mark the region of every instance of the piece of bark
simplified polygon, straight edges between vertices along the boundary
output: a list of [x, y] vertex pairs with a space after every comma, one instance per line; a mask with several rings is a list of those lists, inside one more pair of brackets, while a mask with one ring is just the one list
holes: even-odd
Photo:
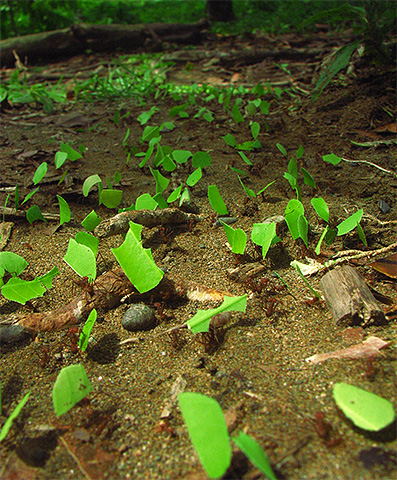
[[328, 306], [336, 323], [343, 326], [359, 325], [378, 324], [385, 323], [385, 314], [377, 302], [367, 286], [363, 277], [353, 268], [348, 265], [343, 267], [338, 267], [324, 275], [320, 282]]
[[63, 29], [11, 38], [0, 41], [0, 62], [2, 66], [12, 67], [15, 63], [14, 53], [21, 58], [22, 62], [28, 57], [29, 63], [40, 58], [58, 58], [83, 53], [88, 49], [95, 51], [113, 51], [118, 48], [128, 50], [139, 48], [152, 40], [156, 45], [160, 42], [187, 43], [198, 43], [202, 37], [202, 32], [208, 25], [208, 21], [204, 19], [192, 24], [165, 24], [161, 23], [144, 25], [99, 25], [79, 24]]
[[316, 354], [305, 359], [306, 362], [313, 364], [317, 364], [322, 362], [331, 358], [345, 358], [352, 359], [369, 357], [373, 357], [379, 355], [381, 349], [391, 345], [392, 342], [383, 340], [375, 336], [370, 336], [365, 341], [347, 348], [320, 354]]
[[187, 224], [201, 220], [200, 216], [195, 214], [183, 212], [184, 211], [174, 208], [164, 208], [166, 209], [154, 210], [135, 210], [122, 212], [109, 219], [104, 220], [95, 228], [94, 233], [97, 238], [104, 238], [118, 234], [123, 234], [127, 232], [129, 228], [129, 222], [131, 221], [149, 228], [160, 225], [179, 224]]

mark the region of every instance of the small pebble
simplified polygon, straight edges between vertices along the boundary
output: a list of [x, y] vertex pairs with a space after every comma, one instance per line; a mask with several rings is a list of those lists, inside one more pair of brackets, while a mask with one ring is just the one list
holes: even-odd
[[219, 217], [213, 224], [214, 227], [220, 227], [222, 226], [222, 222], [226, 224], [232, 224], [237, 222], [238, 220], [238, 218], [234, 217]]
[[0, 343], [12, 343], [22, 341], [30, 336], [22, 326], [18, 324], [11, 324], [7, 325], [5, 324], [0, 326]]
[[153, 310], [149, 307], [144, 304], [135, 304], [130, 307], [124, 314], [122, 320], [122, 325], [126, 330], [131, 331], [137, 331], [150, 330], [156, 326], [156, 318]]
[[388, 203], [383, 200], [379, 200], [378, 204], [379, 208], [380, 209], [382, 213], [386, 214], [390, 212], [390, 207]]

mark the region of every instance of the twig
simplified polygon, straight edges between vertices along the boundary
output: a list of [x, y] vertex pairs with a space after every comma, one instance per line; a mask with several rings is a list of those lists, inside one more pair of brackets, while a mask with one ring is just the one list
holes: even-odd
[[342, 160], [349, 163], [363, 163], [374, 167], [384, 172], [394, 176], [397, 177], [397, 173], [394, 172], [390, 170], [388, 170], [374, 163], [368, 161], [362, 160], [351, 160], [341, 157]]
[[73, 453], [69, 447], [68, 443], [61, 437], [63, 436], [59, 436], [59, 438], [63, 444], [65, 448], [69, 454], [73, 459], [76, 463], [78, 467], [83, 475], [87, 480], [92, 480], [92, 478], [84, 468], [80, 462], [77, 456]]

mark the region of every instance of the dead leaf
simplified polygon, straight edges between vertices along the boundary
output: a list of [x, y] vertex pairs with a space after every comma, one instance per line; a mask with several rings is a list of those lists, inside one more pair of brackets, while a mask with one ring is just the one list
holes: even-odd
[[313, 364], [317, 364], [331, 358], [348, 358], [352, 359], [361, 358], [379, 355], [382, 348], [389, 346], [392, 342], [383, 340], [375, 336], [371, 336], [364, 341], [360, 343], [350, 347], [326, 353], [314, 355], [305, 359], [306, 362]]
[[397, 123], [392, 123], [394, 122], [387, 124], [379, 127], [375, 129], [376, 132], [381, 133], [397, 133]]
[[397, 252], [382, 259], [376, 261], [369, 264], [372, 268], [389, 277], [393, 278], [397, 278]]

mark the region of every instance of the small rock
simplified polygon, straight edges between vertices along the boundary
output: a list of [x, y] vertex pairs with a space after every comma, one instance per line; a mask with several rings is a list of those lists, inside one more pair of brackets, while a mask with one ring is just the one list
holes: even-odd
[[236, 223], [238, 220], [238, 218], [234, 217], [220, 217], [216, 219], [216, 220], [213, 224], [214, 227], [220, 227], [222, 226], [222, 222], [229, 225], [230, 224]]
[[379, 200], [378, 204], [379, 208], [380, 209], [382, 213], [386, 214], [390, 212], [390, 207], [388, 203], [383, 200]]
[[156, 318], [153, 310], [149, 307], [144, 304], [135, 304], [130, 307], [124, 314], [122, 320], [122, 325], [126, 330], [131, 331], [135, 331], [150, 330], [156, 326]]
[[22, 341], [31, 336], [21, 325], [17, 324], [5, 324], [0, 326], [0, 343], [13, 343]]

